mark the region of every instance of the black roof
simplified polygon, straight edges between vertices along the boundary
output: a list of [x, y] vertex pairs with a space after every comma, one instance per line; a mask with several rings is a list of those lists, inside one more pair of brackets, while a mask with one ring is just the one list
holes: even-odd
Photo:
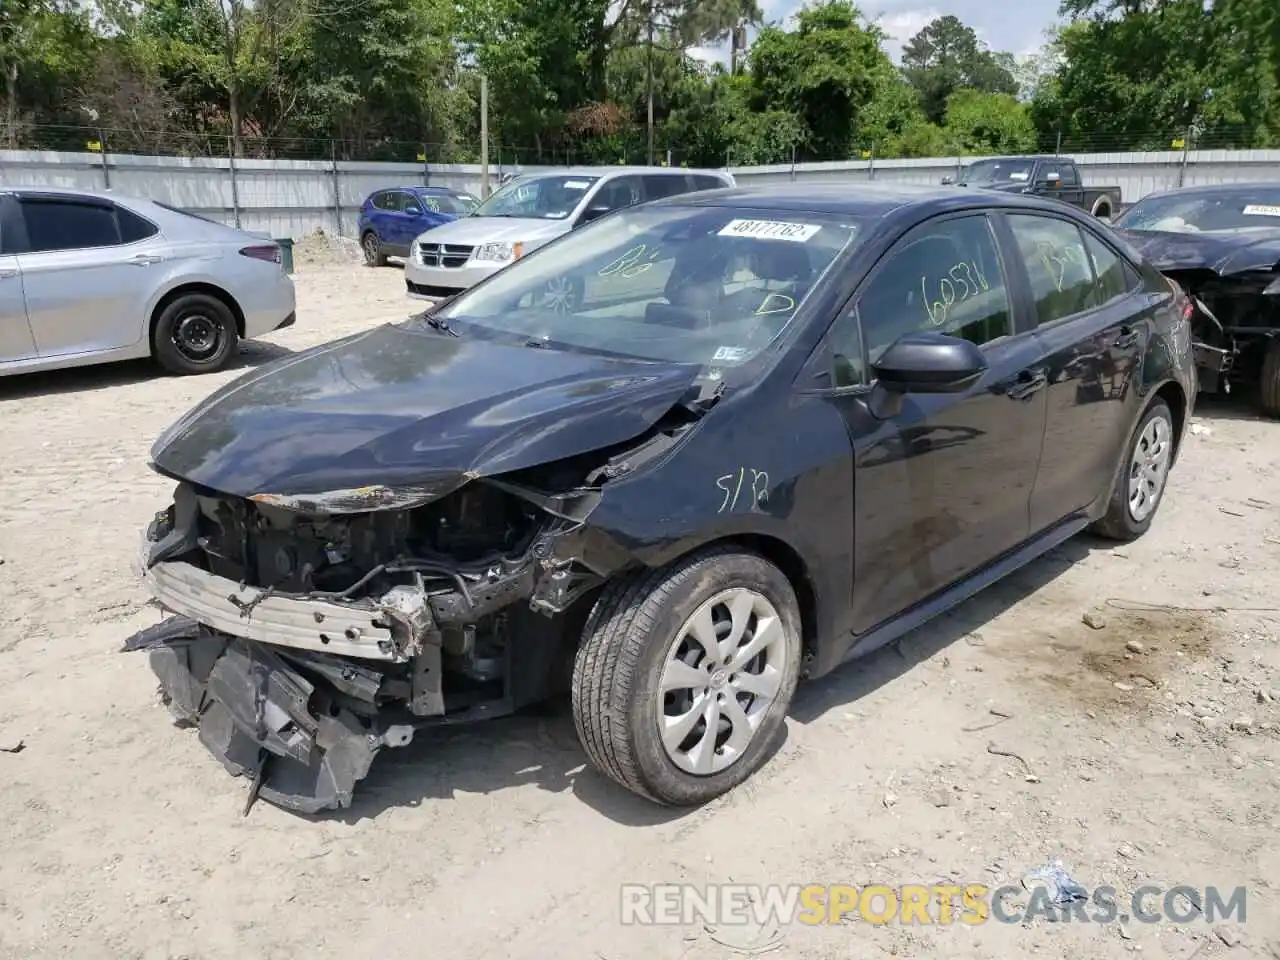
[[1046, 201], [1040, 198], [951, 186], [885, 182], [850, 181], [841, 183], [816, 183], [793, 182], [744, 186], [678, 195], [652, 202], [658, 204], [738, 207], [765, 210], [823, 213], [865, 217], [883, 216], [898, 208], [923, 204], [936, 205], [951, 209], [1002, 206], [1029, 206], [1043, 209]]

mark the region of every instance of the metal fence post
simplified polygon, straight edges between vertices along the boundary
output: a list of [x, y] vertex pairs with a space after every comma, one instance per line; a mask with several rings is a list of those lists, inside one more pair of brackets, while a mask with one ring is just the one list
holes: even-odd
[[330, 139], [331, 153], [331, 165], [336, 232], [336, 236], [342, 236], [343, 227], [341, 207], [341, 196], [338, 165], [336, 155], [336, 140]]
[[796, 147], [793, 142], [791, 149], [790, 170], [790, 179], [795, 182], [796, 179]]
[[423, 170], [423, 186], [430, 186], [430, 169], [429, 164], [427, 144], [424, 142], [422, 146]]
[[242, 226], [238, 192], [237, 170], [235, 160], [233, 142], [233, 138], [229, 136], [226, 138], [227, 146], [234, 225], [238, 230]]
[[870, 151], [868, 173], [869, 171], [869, 180], [875, 180], [875, 174], [876, 144], [873, 140]]
[[107, 153], [108, 149], [107, 141], [103, 130], [99, 128], [98, 133], [98, 139], [100, 150], [101, 167], [104, 184], [104, 189], [109, 190], [111, 187]]
[[1189, 126], [1184, 134], [1182, 155], [1178, 177], [1178, 188], [1184, 187], [1185, 175], [1188, 162], [1188, 156], [1191, 140], [1191, 129]]

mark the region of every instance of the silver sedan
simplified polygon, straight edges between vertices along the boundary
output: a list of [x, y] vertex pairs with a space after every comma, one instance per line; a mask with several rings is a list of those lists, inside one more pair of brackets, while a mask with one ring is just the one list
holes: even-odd
[[292, 324], [295, 319], [295, 291], [276, 243], [157, 202], [107, 193], [46, 188], [0, 188], [0, 375], [150, 357], [172, 373], [189, 374], [220, 370], [236, 355], [238, 339], [256, 337]]

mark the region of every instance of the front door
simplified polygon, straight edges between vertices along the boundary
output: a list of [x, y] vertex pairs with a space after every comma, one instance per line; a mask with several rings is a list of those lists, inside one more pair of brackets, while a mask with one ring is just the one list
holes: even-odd
[[18, 256], [29, 322], [40, 357], [50, 357], [131, 346], [146, 334], [145, 308], [163, 258], [153, 240], [123, 243], [113, 204], [90, 197], [40, 197], [19, 198], [30, 250]]
[[1117, 452], [1123, 448], [1140, 402], [1134, 381], [1150, 328], [1149, 310], [1155, 307], [1142, 292], [1142, 278], [1108, 243], [1069, 220], [1045, 214], [1011, 214], [1006, 217], [1030, 283], [1048, 382], [1045, 443], [1031, 505], [1032, 532], [1039, 532], [1092, 502], [1112, 484]]
[[1028, 511], [1045, 424], [1045, 394], [1037, 365], [1039, 347], [1031, 333], [1017, 333], [1005, 272], [989, 219], [982, 214], [932, 220], [911, 230], [885, 255], [835, 324], [829, 337], [837, 384], [873, 384], [872, 363], [892, 342], [910, 331], [939, 330], [980, 344], [990, 367], [985, 377], [961, 394], [907, 396], [899, 413], [881, 421], [871, 415], [864, 394], [832, 398], [842, 409], [854, 449], [854, 631], [860, 634], [925, 599], [1021, 544], [1029, 535]]

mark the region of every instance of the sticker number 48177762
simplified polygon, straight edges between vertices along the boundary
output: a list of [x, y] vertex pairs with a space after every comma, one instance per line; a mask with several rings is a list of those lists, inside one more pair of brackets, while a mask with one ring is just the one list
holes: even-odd
[[789, 222], [742, 219], [733, 219], [718, 231], [718, 235], [723, 236], [770, 240], [785, 240], [795, 242], [806, 242], [821, 230], [821, 225]]

